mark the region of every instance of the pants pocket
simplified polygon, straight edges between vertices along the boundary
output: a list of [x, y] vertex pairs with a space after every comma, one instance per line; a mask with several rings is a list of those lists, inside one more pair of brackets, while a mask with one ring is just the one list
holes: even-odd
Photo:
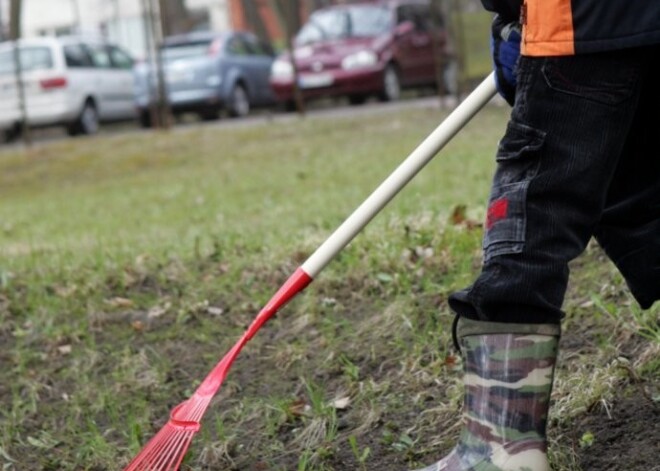
[[606, 105], [613, 106], [620, 104], [631, 96], [635, 79], [635, 68], [631, 67], [627, 61], [617, 59], [615, 53], [608, 54], [591, 54], [576, 56], [565, 56], [549, 58], [544, 65], [542, 70], [544, 78], [548, 86], [555, 91], [571, 95]]
[[486, 221], [486, 230], [483, 243], [485, 263], [495, 256], [522, 252], [524, 246], [526, 227], [525, 202], [529, 180], [517, 183], [493, 187], [491, 194]]
[[540, 151], [545, 140], [545, 133], [539, 130], [518, 122], [510, 121], [505, 134], [499, 145], [496, 159], [498, 163], [490, 196], [485, 225], [485, 233], [483, 241], [484, 262], [488, 262], [493, 256], [508, 254], [521, 253], [524, 247], [527, 221], [526, 214], [527, 191], [530, 183], [538, 172], [540, 164]]

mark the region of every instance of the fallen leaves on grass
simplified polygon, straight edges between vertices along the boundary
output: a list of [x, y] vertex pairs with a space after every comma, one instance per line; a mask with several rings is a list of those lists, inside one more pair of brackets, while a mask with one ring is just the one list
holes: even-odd
[[171, 303], [167, 302], [166, 304], [160, 305], [155, 306], [149, 309], [147, 313], [147, 317], [150, 319], [154, 319], [159, 318], [166, 314], [171, 307]]
[[467, 217], [467, 205], [458, 205], [455, 206], [449, 219], [452, 225], [457, 226], [462, 225], [469, 229], [475, 229], [480, 227], [483, 225], [478, 221], [474, 220]]
[[299, 417], [304, 416], [307, 411], [310, 407], [304, 399], [299, 399], [294, 401], [288, 405], [287, 410], [288, 415], [295, 417]]
[[136, 321], [131, 322], [131, 326], [135, 331], [139, 332], [143, 332], [145, 328], [145, 323], [139, 320], [134, 320]]
[[351, 401], [350, 397], [346, 396], [344, 397], [340, 397], [333, 400], [330, 404], [334, 409], [341, 410], [345, 410], [349, 408], [351, 403]]
[[115, 297], [105, 301], [106, 304], [114, 308], [132, 308], [134, 305], [133, 301], [127, 298], [119, 297]]
[[57, 347], [58, 352], [63, 355], [67, 355], [72, 353], [72, 345], [68, 344], [66, 345], [62, 345]]

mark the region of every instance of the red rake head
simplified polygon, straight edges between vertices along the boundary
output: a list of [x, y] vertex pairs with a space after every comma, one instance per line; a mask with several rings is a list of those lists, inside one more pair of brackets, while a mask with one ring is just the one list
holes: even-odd
[[[131, 462], [124, 471], [177, 471], [185, 455], [194, 435], [200, 428], [199, 421], [210, 401], [210, 397], [202, 397], [195, 395], [190, 399], [174, 408], [170, 415], [170, 419]], [[183, 416], [193, 417], [199, 415], [198, 419], [188, 420], [182, 420]]]
[[165, 425], [147, 444], [142, 450], [129, 464], [123, 471], [176, 471], [181, 463], [195, 433], [199, 430], [202, 417], [225, 378], [233, 362], [245, 344], [259, 330], [262, 325], [276, 313], [278, 309], [310, 283], [312, 279], [305, 271], [299, 268], [276, 293], [266, 306], [262, 310], [240, 339], [214, 368], [199, 386], [192, 397], [172, 410], [169, 421]]

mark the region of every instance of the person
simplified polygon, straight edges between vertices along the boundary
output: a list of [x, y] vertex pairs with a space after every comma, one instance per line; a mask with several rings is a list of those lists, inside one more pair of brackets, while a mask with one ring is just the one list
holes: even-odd
[[472, 285], [451, 295], [448, 303], [458, 317], [454, 332], [465, 360], [463, 426], [457, 445], [446, 457], [421, 471], [548, 471], [546, 424], [562, 319], [562, 306], [569, 277], [568, 262], [578, 256], [594, 236], [624, 277], [634, 298], [645, 310], [660, 298], [660, 152], [656, 146], [660, 119], [660, 1], [639, 0], [481, 0], [487, 10], [494, 12], [491, 47], [498, 91], [513, 106], [506, 130], [498, 145], [495, 169], [485, 224], [482, 271]]

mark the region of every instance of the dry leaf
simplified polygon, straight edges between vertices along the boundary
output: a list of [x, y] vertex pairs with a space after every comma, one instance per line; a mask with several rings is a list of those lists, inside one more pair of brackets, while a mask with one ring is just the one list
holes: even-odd
[[121, 297], [115, 297], [109, 300], [106, 300], [106, 303], [113, 307], [118, 308], [129, 308], [134, 306], [134, 303], [129, 299]]
[[162, 306], [155, 306], [148, 310], [147, 317], [151, 319], [158, 318], [165, 314], [169, 309], [171, 306], [171, 302], [170, 304], [169, 302]]
[[433, 248], [429, 247], [427, 247], [417, 246], [414, 250], [416, 256], [420, 259], [428, 259], [434, 256], [434, 252]]
[[454, 225], [461, 225], [465, 226], [469, 230], [471, 230], [482, 227], [482, 223], [471, 219], [467, 219], [467, 207], [464, 205], [457, 205], [454, 209], [450, 218], [450, 222]]
[[142, 332], [144, 330], [145, 326], [143, 322], [139, 320], [138, 320], [131, 322], [131, 324], [132, 328], [138, 332]]
[[146, 262], [148, 260], [149, 256], [148, 254], [139, 254], [135, 259], [135, 265], [142, 267]]
[[351, 401], [350, 397], [346, 396], [347, 397], [338, 398], [334, 399], [331, 403], [332, 407], [338, 410], [343, 410], [347, 409], [350, 405]]
[[207, 312], [212, 315], [215, 316], [219, 316], [223, 314], [224, 312], [225, 311], [221, 308], [212, 306], [210, 306], [207, 308]]
[[61, 355], [67, 355], [71, 353], [72, 351], [72, 346], [70, 345], [64, 345], [57, 347], [57, 349]]
[[287, 409], [289, 414], [293, 416], [299, 417], [304, 415], [308, 407], [304, 400], [300, 399], [293, 402], [289, 405]]
[[77, 291], [77, 287], [75, 285], [71, 286], [59, 286], [59, 285], [54, 287], [54, 291], [56, 295], [62, 298], [68, 298], [72, 295]]
[[452, 225], [459, 225], [463, 223], [466, 219], [466, 205], [458, 205], [454, 207], [452, 214], [450, 218]]

